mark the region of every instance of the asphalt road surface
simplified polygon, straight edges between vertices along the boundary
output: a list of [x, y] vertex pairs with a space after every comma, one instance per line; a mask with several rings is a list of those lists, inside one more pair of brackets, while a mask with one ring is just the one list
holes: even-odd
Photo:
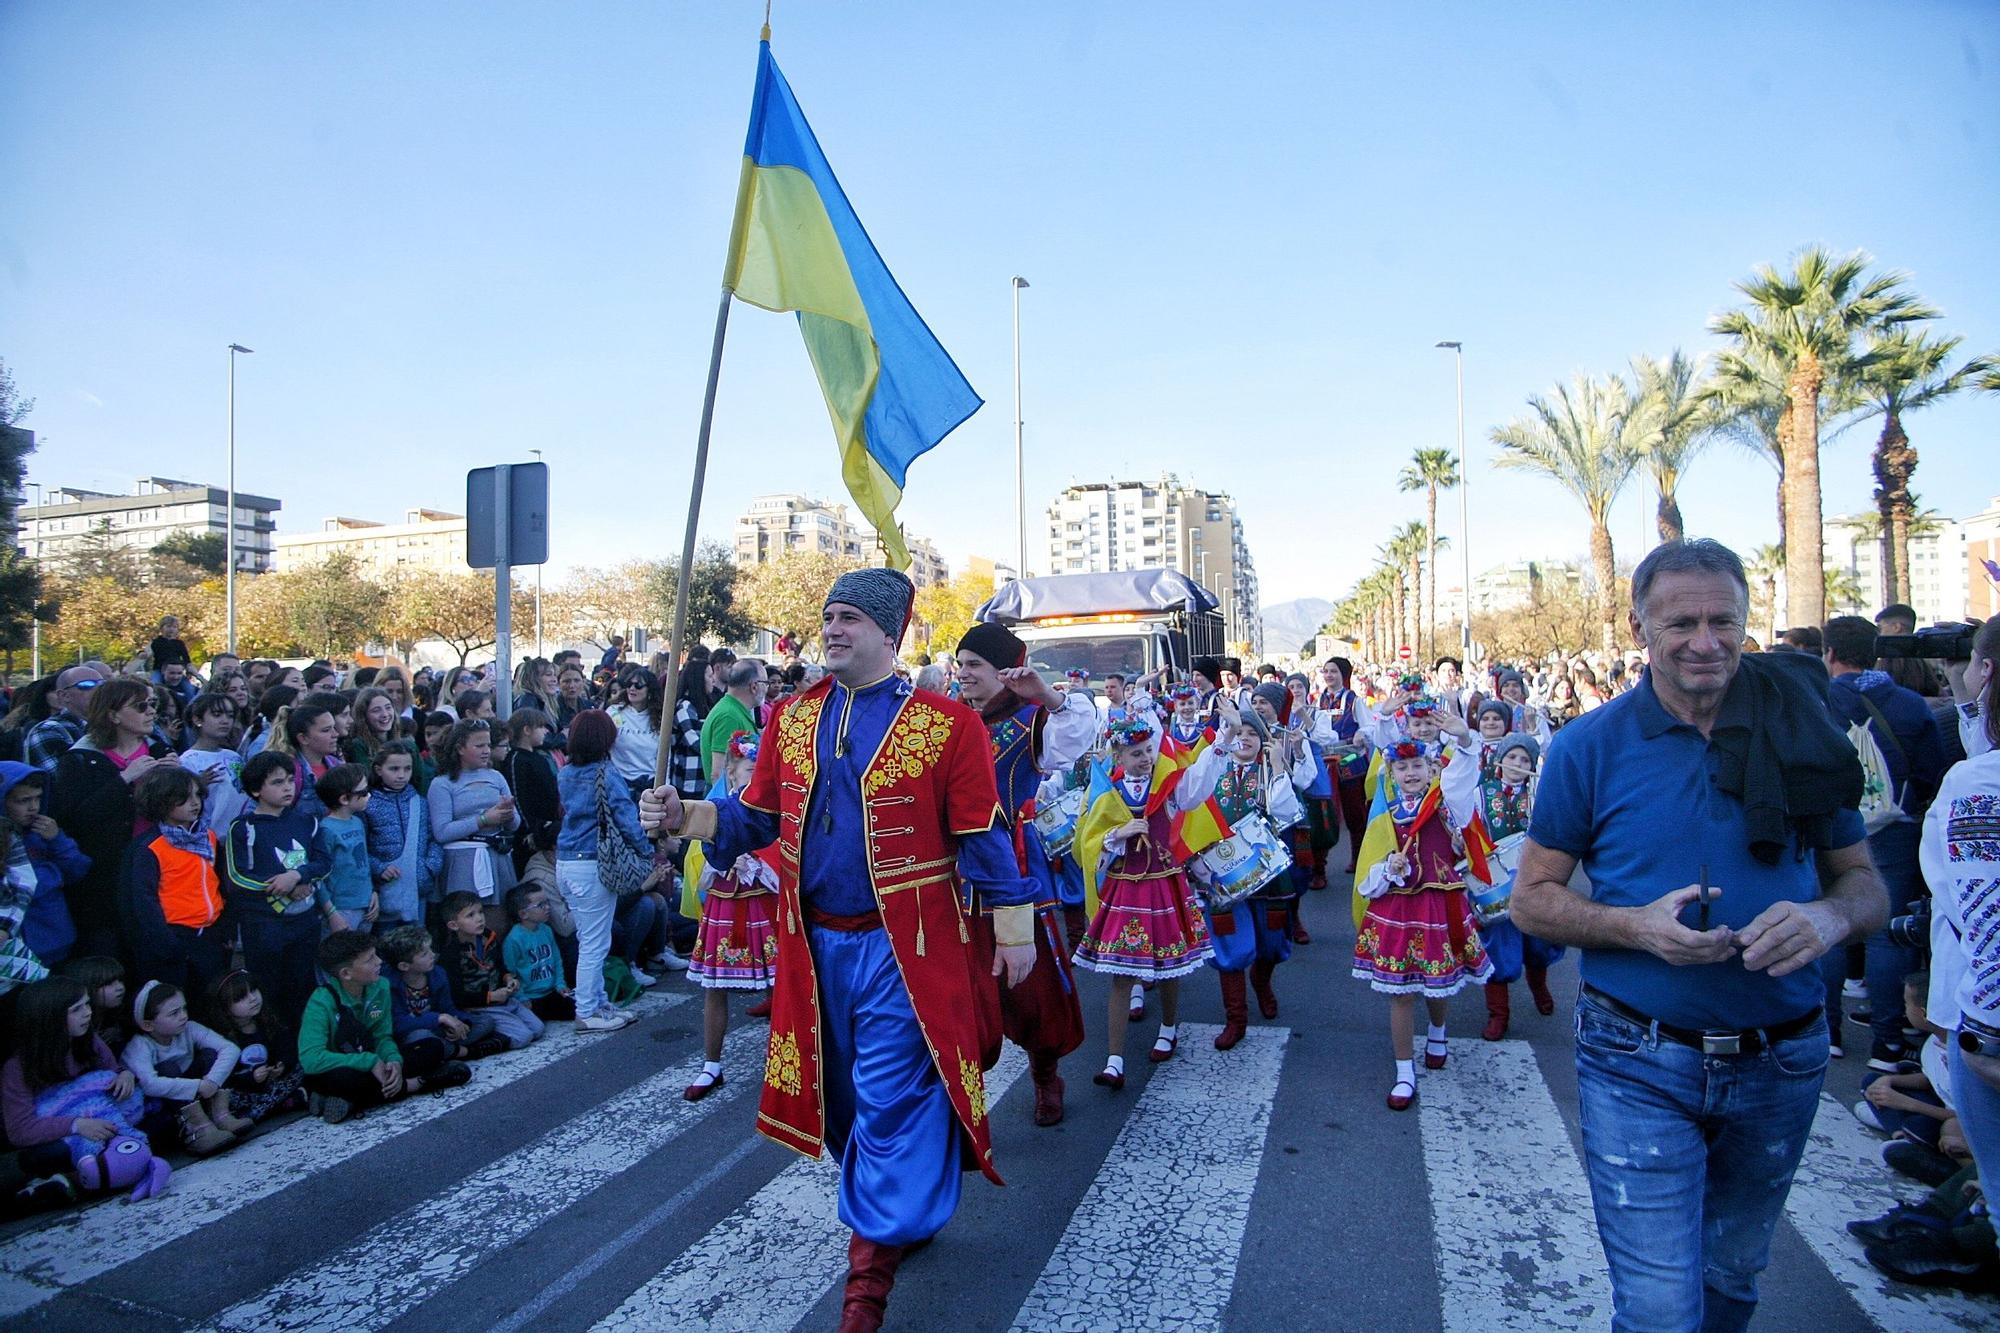
[[[1557, 968], [1558, 1014], [1541, 1018], [1518, 984], [1513, 1032], [1500, 1044], [1479, 1041], [1484, 1006], [1476, 989], [1454, 1000], [1450, 1067], [1423, 1075], [1417, 1108], [1389, 1112], [1386, 1003], [1346, 974], [1352, 938], [1340, 889], [1308, 897], [1314, 940], [1277, 974], [1283, 1012], [1225, 1055], [1209, 1045], [1222, 1014], [1212, 974], [1186, 982], [1180, 1058], [1155, 1067], [1145, 1060], [1158, 1010], [1131, 1030], [1127, 1089], [1115, 1096], [1089, 1082], [1100, 1063], [1104, 981], [1082, 979], [1090, 1042], [1065, 1062], [1070, 1115], [1059, 1128], [1035, 1129], [1024, 1058], [1011, 1047], [988, 1083], [1003, 1190], [970, 1175], [956, 1220], [901, 1273], [890, 1305], [890, 1329], [1535, 1330], [1606, 1327], [1610, 1298], [1578, 1152], [1569, 1014], [1575, 963]], [[163, 1199], [54, 1215], [0, 1234], [0, 1324], [8, 1328], [318, 1330], [830, 1329], [836, 1322], [847, 1235], [834, 1216], [834, 1172], [751, 1135], [766, 1029], [739, 1017], [726, 1049], [726, 1087], [694, 1106], [679, 1095], [699, 1065], [699, 996], [676, 976], [647, 995], [642, 1022], [610, 1037], [578, 1038], [558, 1024], [540, 1045], [479, 1064], [471, 1085], [332, 1127], [310, 1120], [279, 1127], [221, 1157], [179, 1169]], [[1862, 1059], [1834, 1063], [1818, 1127], [1778, 1235], [1757, 1325], [1830, 1333], [2000, 1328], [2000, 1302], [1901, 1287], [1877, 1277], [1841, 1224], [1919, 1192], [1879, 1164], [1879, 1143], [1852, 1119]]]

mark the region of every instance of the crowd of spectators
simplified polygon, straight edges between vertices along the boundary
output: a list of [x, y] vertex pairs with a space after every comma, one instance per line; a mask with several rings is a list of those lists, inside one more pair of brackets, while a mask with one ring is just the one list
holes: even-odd
[[[0, 1107], [6, 1160], [18, 1169], [0, 1187], [9, 1212], [37, 1211], [110, 1186], [158, 1187], [109, 1173], [115, 1143], [136, 1160], [208, 1155], [308, 1111], [335, 1123], [387, 1102], [466, 1083], [476, 1061], [537, 1040], [551, 1021], [605, 1033], [635, 1021], [627, 1005], [665, 970], [682, 970], [695, 925], [678, 914], [673, 848], [655, 849], [639, 830], [633, 794], [653, 781], [668, 664], [630, 662], [620, 640], [593, 668], [574, 650], [520, 663], [506, 719], [497, 718], [493, 667], [424, 669], [215, 658], [198, 674], [173, 619], [125, 669], [83, 661], [12, 691], [0, 734]], [[691, 796], [705, 792], [703, 739], [712, 714], [741, 731], [760, 728], [775, 700], [816, 679], [817, 667], [775, 665], [697, 646], [681, 666], [669, 768]], [[644, 890], [616, 897], [596, 881], [600, 796], [622, 835], [656, 863]]]

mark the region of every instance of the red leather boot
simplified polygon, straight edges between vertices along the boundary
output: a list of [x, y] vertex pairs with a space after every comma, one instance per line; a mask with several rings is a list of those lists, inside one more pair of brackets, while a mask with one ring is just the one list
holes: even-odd
[[1248, 1015], [1245, 977], [1243, 972], [1218, 972], [1223, 1001], [1225, 1024], [1213, 1041], [1216, 1050], [1228, 1050], [1238, 1043], [1246, 1033]]
[[1548, 985], [1547, 968], [1530, 966], [1525, 969], [1527, 984], [1538, 1012], [1545, 1016], [1552, 1015], [1555, 1010], [1555, 1002]]
[[854, 1233], [849, 1244], [849, 1266], [838, 1333], [877, 1333], [884, 1319], [888, 1294], [893, 1286], [895, 1272], [907, 1247], [876, 1244]]
[[1048, 1127], [1060, 1124], [1064, 1117], [1064, 1082], [1057, 1070], [1057, 1062], [1051, 1059], [1046, 1062], [1046, 1069], [1040, 1059], [1031, 1061], [1031, 1072], [1034, 1084], [1033, 1120], [1038, 1127]]
[[1257, 960], [1249, 971], [1250, 983], [1258, 1000], [1259, 1011], [1266, 1020], [1278, 1018], [1279, 1008], [1272, 982], [1275, 964], [1265, 960]]
[[1507, 1034], [1511, 1016], [1509, 984], [1505, 982], [1488, 981], [1484, 988], [1489, 1018], [1482, 1032], [1483, 1039], [1489, 1041], [1499, 1041]]

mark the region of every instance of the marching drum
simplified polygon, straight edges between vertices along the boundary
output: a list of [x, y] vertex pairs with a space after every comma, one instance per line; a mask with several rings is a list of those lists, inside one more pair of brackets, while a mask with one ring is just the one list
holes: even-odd
[[1068, 852], [1073, 843], [1077, 825], [1083, 812], [1086, 789], [1080, 787], [1064, 793], [1054, 802], [1037, 810], [1033, 822], [1050, 857], [1058, 857]]
[[1514, 882], [1527, 834], [1523, 832], [1510, 835], [1500, 840], [1489, 858], [1489, 865], [1496, 872], [1495, 883], [1487, 886], [1475, 876], [1467, 876], [1467, 883], [1474, 915], [1479, 924], [1488, 926], [1508, 917]]
[[1251, 813], [1235, 824], [1233, 834], [1200, 853], [1189, 868], [1210, 912], [1226, 911], [1291, 870], [1292, 852], [1260, 815]]

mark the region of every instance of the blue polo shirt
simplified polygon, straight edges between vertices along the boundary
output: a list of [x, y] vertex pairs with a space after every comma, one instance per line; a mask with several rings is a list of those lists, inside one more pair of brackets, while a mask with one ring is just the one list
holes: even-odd
[[[1674, 720], [1657, 699], [1649, 674], [1638, 687], [1569, 723], [1554, 737], [1539, 784], [1529, 833], [1538, 844], [1576, 856], [1589, 880], [1593, 901], [1636, 908], [1698, 880], [1706, 862], [1710, 884], [1724, 891], [1711, 905], [1711, 924], [1742, 929], [1776, 901], [1812, 902], [1820, 896], [1816, 857], [1797, 843], [1774, 865], [1764, 865], [1749, 852], [1743, 804], [1719, 788], [1720, 754], [1697, 728]], [[1584, 949], [1581, 970], [1587, 984], [1665, 1023], [1697, 1029], [1738, 1029], [1773, 1024], [1805, 1014], [1824, 1001], [1825, 984], [1816, 965], [1777, 978], [1745, 969], [1738, 957], [1716, 964], [1677, 966], [1641, 950]], [[1832, 843], [1839, 848], [1861, 842], [1866, 831], [1858, 812], [1847, 810], [1837, 820]], [[1682, 919], [1692, 925], [1695, 909], [1691, 905]]]

